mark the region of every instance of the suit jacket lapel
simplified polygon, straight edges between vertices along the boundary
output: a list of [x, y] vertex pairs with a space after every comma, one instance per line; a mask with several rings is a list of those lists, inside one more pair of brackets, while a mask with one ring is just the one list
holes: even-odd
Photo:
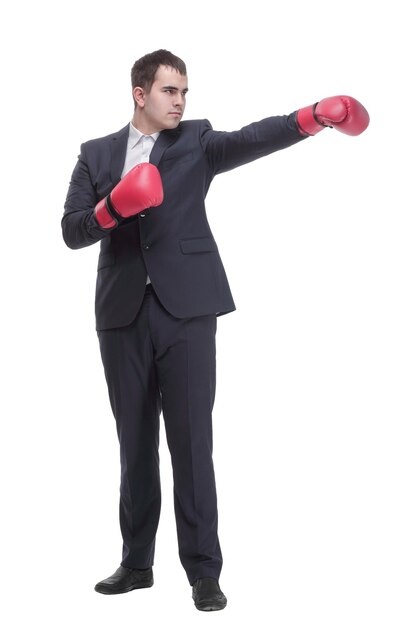
[[158, 166], [161, 159], [166, 149], [173, 143], [177, 140], [180, 134], [180, 125], [176, 129], [168, 130], [162, 130], [158, 138], [154, 145], [150, 155], [150, 161], [153, 165]]
[[121, 175], [125, 161], [127, 148], [127, 140], [128, 142], [130, 124], [126, 126], [113, 136], [110, 148], [111, 150], [111, 170], [110, 174], [113, 185], [116, 185], [121, 179]]

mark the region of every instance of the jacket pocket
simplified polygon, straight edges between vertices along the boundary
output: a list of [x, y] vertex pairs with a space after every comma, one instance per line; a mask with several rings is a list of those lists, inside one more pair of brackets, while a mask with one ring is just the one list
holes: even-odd
[[199, 237], [201, 238], [184, 239], [180, 240], [180, 244], [181, 250], [183, 254], [189, 254], [209, 252], [217, 252], [217, 247], [216, 243], [213, 238], [209, 237]]
[[167, 162], [171, 165], [172, 165], [172, 161], [177, 165], [181, 163], [193, 160], [194, 156], [193, 152], [188, 152], [188, 153], [180, 155], [175, 156], [177, 155], [167, 157], [163, 156], [160, 163], [162, 164]]
[[98, 261], [98, 265], [97, 270], [103, 269], [103, 268], [114, 265], [115, 263], [115, 258], [114, 254], [110, 253], [103, 253], [105, 254], [100, 254]]

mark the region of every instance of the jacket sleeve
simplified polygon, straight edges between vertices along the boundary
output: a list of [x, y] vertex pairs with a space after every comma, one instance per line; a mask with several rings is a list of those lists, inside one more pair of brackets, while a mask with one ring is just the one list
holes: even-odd
[[64, 207], [64, 214], [61, 221], [63, 238], [67, 246], [73, 249], [79, 249], [93, 244], [107, 236], [116, 227], [105, 229], [100, 226], [95, 218], [94, 209], [100, 199], [97, 195], [95, 188], [90, 177], [85, 150], [85, 144], [82, 144], [78, 161], [73, 171]]
[[279, 150], [286, 148], [307, 138], [299, 132], [296, 123], [296, 112], [289, 115], [269, 117], [232, 132], [214, 131], [208, 121], [204, 119], [204, 126], [201, 138], [201, 143], [214, 174], [221, 173], [250, 162]]

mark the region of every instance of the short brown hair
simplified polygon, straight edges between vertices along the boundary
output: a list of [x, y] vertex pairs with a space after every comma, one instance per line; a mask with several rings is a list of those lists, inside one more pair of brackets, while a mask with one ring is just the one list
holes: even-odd
[[[155, 75], [160, 65], [172, 67], [182, 75], [186, 76], [186, 65], [181, 59], [165, 49], [161, 49], [150, 53], [146, 54], [135, 62], [131, 71], [131, 77], [132, 89], [139, 86], [144, 89], [145, 92], [149, 92], [155, 79]], [[136, 108], [136, 100], [135, 105]]]

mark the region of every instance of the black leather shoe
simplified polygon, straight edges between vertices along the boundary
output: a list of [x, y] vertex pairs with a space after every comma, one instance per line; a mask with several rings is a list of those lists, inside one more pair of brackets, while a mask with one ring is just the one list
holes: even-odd
[[118, 594], [128, 592], [135, 589], [147, 588], [152, 586], [154, 582], [152, 568], [145, 569], [145, 570], [126, 568], [124, 566], [120, 566], [113, 575], [99, 582], [95, 586], [95, 590], [100, 593], [107, 594]]
[[203, 611], [211, 611], [224, 609], [227, 603], [227, 599], [221, 590], [218, 582], [215, 578], [205, 577], [207, 578], [202, 578], [195, 581], [192, 587], [192, 595], [196, 608]]

